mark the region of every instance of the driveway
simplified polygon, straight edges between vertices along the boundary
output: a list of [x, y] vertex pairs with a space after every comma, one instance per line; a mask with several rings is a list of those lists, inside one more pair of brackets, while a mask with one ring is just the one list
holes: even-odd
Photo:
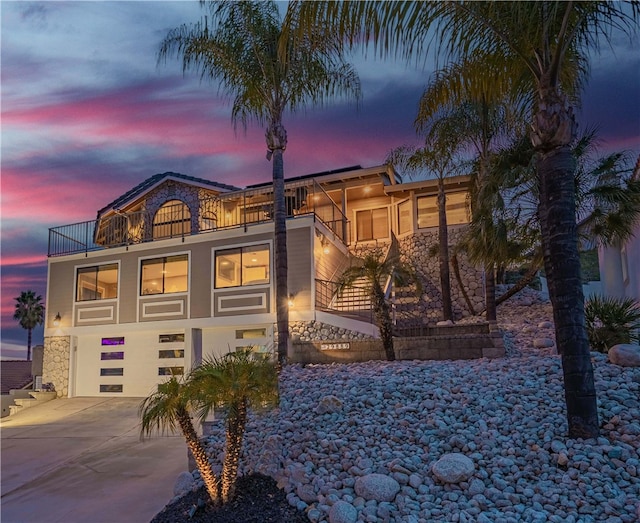
[[140, 442], [138, 408], [141, 398], [79, 398], [57, 399], [25, 410], [0, 421], [1, 448], [1, 522], [7, 523], [147, 523], [172, 497], [174, 483], [180, 472], [187, 470], [187, 447], [181, 435], [157, 435]]

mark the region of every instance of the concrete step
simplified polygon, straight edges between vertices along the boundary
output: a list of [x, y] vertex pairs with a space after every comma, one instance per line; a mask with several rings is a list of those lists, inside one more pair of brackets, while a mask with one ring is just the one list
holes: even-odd
[[14, 397], [13, 401], [15, 405], [9, 405], [9, 416], [13, 415], [22, 410], [51, 401], [56, 398], [57, 394], [56, 392], [42, 391], [44, 392], [28, 391], [30, 397], [24, 398]]

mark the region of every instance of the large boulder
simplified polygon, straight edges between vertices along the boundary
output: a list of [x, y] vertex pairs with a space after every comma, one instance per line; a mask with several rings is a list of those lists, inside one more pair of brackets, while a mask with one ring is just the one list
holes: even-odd
[[618, 344], [610, 348], [608, 352], [608, 357], [610, 362], [617, 365], [627, 367], [640, 367], [640, 345], [624, 344]]
[[363, 476], [357, 478], [354, 486], [356, 494], [366, 500], [374, 500], [378, 502], [392, 502], [395, 498], [401, 488], [398, 482], [391, 477], [383, 474], [374, 473]]
[[465, 455], [458, 453], [450, 453], [442, 456], [432, 467], [432, 473], [441, 481], [445, 483], [459, 483], [468, 480], [474, 474], [475, 468], [473, 461]]

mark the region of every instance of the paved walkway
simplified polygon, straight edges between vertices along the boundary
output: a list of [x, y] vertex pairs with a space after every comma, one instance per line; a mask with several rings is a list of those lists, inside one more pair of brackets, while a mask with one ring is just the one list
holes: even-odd
[[171, 499], [174, 482], [179, 473], [187, 469], [187, 448], [181, 435], [156, 435], [141, 442], [139, 435], [139, 420], [137, 411], [141, 398], [73, 398], [54, 400], [0, 420], [1, 450], [1, 523], [147, 523]]

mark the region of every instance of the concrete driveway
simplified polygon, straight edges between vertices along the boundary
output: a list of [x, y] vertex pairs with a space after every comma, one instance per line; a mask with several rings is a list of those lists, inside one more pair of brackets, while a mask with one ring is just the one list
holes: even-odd
[[1, 449], [1, 523], [147, 523], [172, 498], [174, 482], [179, 473], [188, 469], [186, 445], [181, 435], [155, 435], [141, 443], [139, 436], [138, 408], [141, 398], [80, 398], [58, 399], [25, 410], [0, 421]]

